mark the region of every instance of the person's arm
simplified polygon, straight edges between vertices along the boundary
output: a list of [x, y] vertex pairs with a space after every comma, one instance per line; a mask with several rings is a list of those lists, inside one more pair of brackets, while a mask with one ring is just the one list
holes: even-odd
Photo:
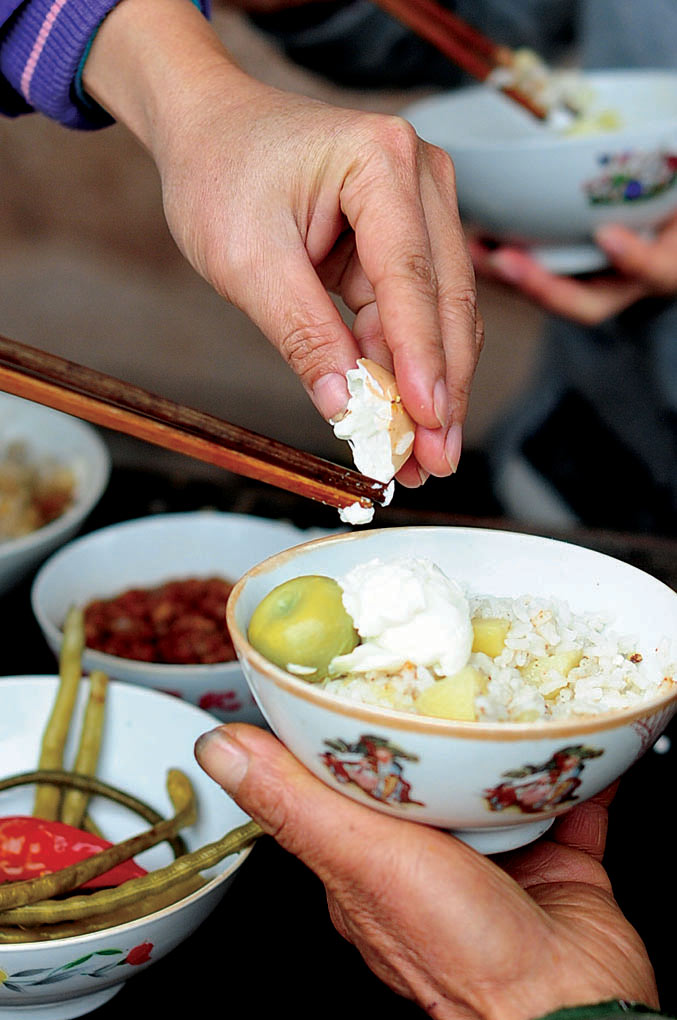
[[[345, 374], [361, 353], [395, 369], [404, 405], [417, 423], [414, 455], [398, 476], [405, 484], [419, 484], [429, 474], [446, 475], [456, 468], [471, 381], [483, 336], [476, 309], [474, 278], [457, 210], [452, 162], [444, 152], [419, 140], [410, 126], [398, 118], [341, 109], [263, 85], [237, 67], [206, 20], [187, 0], [122, 0], [101, 24], [84, 67], [83, 84], [88, 95], [131, 130], [151, 153], [160, 172], [166, 216], [177, 243], [193, 266], [224, 296], [247, 313], [296, 371], [321, 413], [328, 419], [344, 408], [347, 400]], [[355, 315], [352, 331], [344, 322], [328, 292], [338, 293]]]
[[[120, 0], [33, 0], [1, 0], [0, 5], [0, 113], [11, 116], [37, 111], [71, 128], [90, 130], [108, 126], [113, 122], [109, 114], [88, 99], [81, 89], [80, 72], [92, 40], [101, 24]], [[193, 0], [203, 13], [207, 14], [209, 0]]]
[[601, 863], [606, 836], [607, 804], [613, 794], [611, 790], [578, 806], [556, 822], [547, 838], [511, 854], [500, 855], [501, 867], [441, 830], [394, 818], [355, 802], [323, 784], [300, 765], [272, 735], [250, 726], [238, 724], [218, 728], [198, 739], [195, 752], [200, 765], [268, 833], [315, 872], [325, 885], [331, 917], [336, 929], [357, 948], [372, 971], [399, 994], [413, 1000], [435, 1020], [532, 1020], [554, 1013], [550, 1020], [618, 1020], [629, 1013], [654, 1015], [660, 1008], [653, 970], [642, 941], [620, 911]]

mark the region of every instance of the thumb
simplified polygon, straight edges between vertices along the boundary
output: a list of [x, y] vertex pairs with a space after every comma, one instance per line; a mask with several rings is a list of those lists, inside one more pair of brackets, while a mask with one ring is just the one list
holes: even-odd
[[252, 818], [285, 849], [299, 858], [323, 880], [330, 880], [349, 873], [355, 869], [354, 845], [364, 839], [367, 846], [376, 838], [388, 839], [388, 829], [395, 824], [393, 820], [346, 798], [315, 778], [269, 732], [244, 724], [229, 724], [204, 733], [196, 742], [195, 753], [198, 763], [235, 801]]

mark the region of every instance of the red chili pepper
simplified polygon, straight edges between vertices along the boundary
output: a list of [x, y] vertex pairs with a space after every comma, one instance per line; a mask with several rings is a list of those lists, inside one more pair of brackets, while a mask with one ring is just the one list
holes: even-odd
[[[50, 821], [30, 816], [11, 816], [0, 818], [0, 882], [25, 880], [51, 873], [90, 857], [113, 844], [99, 837], [58, 821]], [[118, 865], [99, 876], [85, 883], [81, 888], [111, 887], [119, 885], [128, 880], [148, 873], [134, 861], [130, 860]]]

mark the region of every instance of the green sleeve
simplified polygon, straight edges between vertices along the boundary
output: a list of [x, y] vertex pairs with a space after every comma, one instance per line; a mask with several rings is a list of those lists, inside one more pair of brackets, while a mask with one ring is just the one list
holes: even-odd
[[641, 1017], [645, 1020], [675, 1020], [652, 1008], [641, 1003], [624, 1000], [610, 1000], [610, 1001], [561, 1009], [547, 1015], [539, 1020], [630, 1020], [634, 1017]]

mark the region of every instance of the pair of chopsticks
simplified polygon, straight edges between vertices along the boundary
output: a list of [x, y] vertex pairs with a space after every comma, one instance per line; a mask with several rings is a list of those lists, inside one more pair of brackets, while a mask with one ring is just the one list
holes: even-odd
[[[376, 4], [431, 44], [460, 68], [477, 80], [486, 81], [494, 71], [512, 67], [515, 53], [508, 47], [498, 44], [433, 0], [375, 0]], [[518, 103], [539, 119], [544, 120], [549, 112], [524, 92], [509, 85], [503, 85], [500, 91]]]
[[252, 479], [257, 480], [341, 509], [358, 501], [365, 509], [386, 502], [386, 485], [353, 471], [197, 410], [181, 405], [110, 376], [32, 347], [0, 336], [0, 390], [53, 408], [93, 423], [198, 459]]

